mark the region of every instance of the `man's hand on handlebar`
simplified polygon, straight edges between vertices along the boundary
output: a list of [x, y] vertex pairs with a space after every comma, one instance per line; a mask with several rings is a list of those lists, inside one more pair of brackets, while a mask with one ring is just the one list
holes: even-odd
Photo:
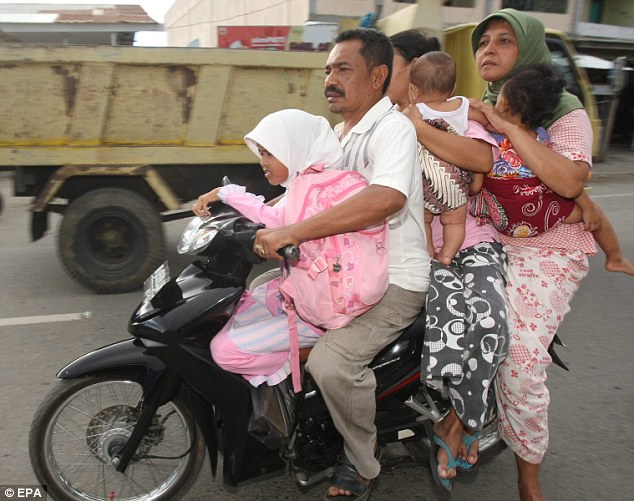
[[197, 216], [202, 217], [211, 215], [208, 206], [211, 203], [219, 201], [218, 194], [220, 187], [218, 187], [200, 196], [193, 205], [192, 208], [193, 213]]
[[298, 246], [300, 242], [293, 234], [293, 225], [274, 229], [266, 229], [258, 230], [254, 242], [253, 249], [255, 253], [264, 258], [270, 259], [274, 259], [279, 261], [284, 260], [282, 256], [276, 251], [288, 245], [293, 245]]

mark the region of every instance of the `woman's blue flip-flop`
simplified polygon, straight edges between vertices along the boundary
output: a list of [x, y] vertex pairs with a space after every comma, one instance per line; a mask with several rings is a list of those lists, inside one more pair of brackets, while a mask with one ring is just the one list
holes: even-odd
[[[471, 464], [467, 460], [460, 457], [456, 461], [457, 465], [457, 469], [468, 472], [475, 472], [475, 471], [479, 465], [479, 459], [480, 455], [478, 450], [478, 458], [475, 463]], [[473, 443], [479, 440], [480, 433], [476, 431], [472, 435], [462, 434], [462, 441], [466, 448], [467, 456]]]
[[451, 491], [453, 484], [453, 479], [443, 478], [440, 475], [438, 471], [438, 452], [440, 448], [443, 448], [448, 457], [447, 470], [452, 469], [457, 467], [457, 463], [449, 446], [434, 432], [433, 423], [426, 422], [426, 425], [428, 438], [430, 439], [430, 465], [433, 477], [436, 483], [442, 488], [447, 491]]

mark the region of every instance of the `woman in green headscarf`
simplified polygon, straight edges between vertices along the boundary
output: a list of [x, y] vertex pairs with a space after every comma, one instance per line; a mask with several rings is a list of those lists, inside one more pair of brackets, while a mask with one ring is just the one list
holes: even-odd
[[[547, 350], [564, 316], [570, 309], [569, 304], [588, 270], [588, 255], [597, 252], [592, 234], [579, 223], [560, 225], [539, 236], [519, 239], [500, 235], [509, 259], [508, 282], [506, 289], [510, 338], [509, 357], [501, 364], [495, 381], [498, 404], [500, 434], [515, 453], [519, 476], [518, 482], [521, 501], [544, 499], [539, 480], [540, 465], [548, 446], [548, 428], [547, 415], [549, 395], [545, 385], [547, 368], [552, 362]], [[550, 137], [551, 148], [537, 142], [530, 132], [503, 119], [493, 107], [503, 84], [516, 70], [528, 64], [550, 62], [543, 24], [535, 18], [512, 9], [504, 9], [489, 16], [476, 26], [472, 36], [472, 44], [479, 74], [488, 82], [482, 104], [476, 101], [472, 105], [486, 114], [493, 128], [508, 139], [525, 165], [547, 186], [562, 197], [575, 198], [581, 193], [591, 167], [592, 151], [592, 131], [589, 119], [578, 99], [567, 92], [563, 92], [557, 110], [544, 125]]]

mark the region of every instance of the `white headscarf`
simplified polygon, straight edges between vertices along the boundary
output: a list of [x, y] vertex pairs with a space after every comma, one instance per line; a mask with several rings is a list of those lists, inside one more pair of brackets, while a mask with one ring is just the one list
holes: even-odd
[[341, 167], [342, 163], [343, 150], [337, 137], [327, 120], [323, 117], [313, 115], [297, 109], [285, 109], [266, 116], [259, 123], [244, 139], [249, 148], [260, 158], [257, 143], [269, 152], [288, 168], [289, 176], [282, 184], [286, 188], [298, 173], [315, 164], [324, 163], [324, 169], [337, 169]]

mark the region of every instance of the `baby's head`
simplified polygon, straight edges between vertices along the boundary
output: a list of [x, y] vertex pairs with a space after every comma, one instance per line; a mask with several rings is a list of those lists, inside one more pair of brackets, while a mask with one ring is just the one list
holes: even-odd
[[313, 115], [297, 109], [285, 109], [268, 115], [262, 119], [254, 129], [245, 136], [245, 143], [260, 159], [260, 163], [269, 182], [287, 187], [296, 174], [315, 164], [322, 163], [327, 170], [341, 167], [343, 153], [342, 148], [337, 137], [327, 120], [323, 117]]
[[497, 100], [496, 107], [502, 114], [514, 116], [527, 128], [534, 129], [542, 125], [553, 114], [559, 103], [561, 94], [566, 85], [565, 78], [554, 65], [542, 63], [522, 67], [505, 82], [501, 89]]
[[414, 103], [420, 102], [424, 102], [430, 97], [448, 99], [452, 94], [455, 88], [456, 80], [456, 65], [454, 59], [448, 54], [441, 51], [432, 51], [421, 56], [412, 63], [410, 77], [410, 101]]

